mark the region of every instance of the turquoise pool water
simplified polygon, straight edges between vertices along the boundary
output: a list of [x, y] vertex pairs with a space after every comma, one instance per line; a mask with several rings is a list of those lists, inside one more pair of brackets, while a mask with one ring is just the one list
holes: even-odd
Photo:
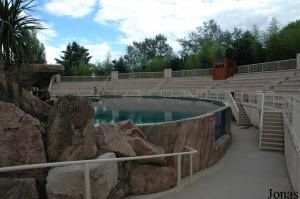
[[107, 123], [111, 123], [130, 119], [134, 122], [138, 124], [153, 123], [171, 121], [179, 120], [199, 116], [215, 110], [224, 105], [220, 104], [214, 103], [198, 100], [186, 99], [162, 98], [148, 98], [124, 97], [122, 98], [103, 98], [98, 102], [93, 102], [95, 110], [96, 125]]

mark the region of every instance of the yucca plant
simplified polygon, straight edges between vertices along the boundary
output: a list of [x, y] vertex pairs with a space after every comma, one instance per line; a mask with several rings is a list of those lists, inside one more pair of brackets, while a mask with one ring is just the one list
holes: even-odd
[[[18, 85], [19, 96], [22, 96], [22, 82], [20, 77], [21, 69], [22, 65], [23, 65], [26, 52], [29, 48], [30, 40], [30, 32], [36, 30], [43, 29], [43, 28], [39, 20], [33, 17], [31, 13], [35, 11], [33, 9], [35, 6], [32, 0], [1, 0], [0, 7], [0, 54], [1, 54], [0, 58], [4, 64], [5, 72], [7, 83], [7, 92], [8, 96], [12, 101], [16, 102], [13, 89], [13, 82], [16, 82]], [[17, 103], [21, 103], [19, 98]]]

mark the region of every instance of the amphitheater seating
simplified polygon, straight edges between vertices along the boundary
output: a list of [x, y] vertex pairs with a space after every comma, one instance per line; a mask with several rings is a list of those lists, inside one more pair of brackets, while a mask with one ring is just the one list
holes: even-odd
[[161, 89], [194, 89], [205, 90], [212, 86], [215, 82], [213, 81], [212, 77], [206, 76], [199, 76], [197, 77], [190, 77], [172, 78], [167, 80], [161, 87]]
[[161, 78], [156, 78], [158, 79], [152, 78], [154, 79], [146, 78], [142, 79], [124, 79], [114, 80], [109, 82], [105, 85], [105, 89], [108, 90], [127, 90], [144, 89], [148, 90], [155, 89], [159, 89], [160, 86], [163, 82], [164, 84], [165, 79]]
[[269, 72], [259, 73], [243, 74], [239, 74], [221, 82], [217, 83], [217, 86], [213, 88], [220, 90], [230, 90], [235, 91], [246, 90], [253, 91], [266, 90], [270, 90], [270, 87], [275, 83], [281, 80], [282, 79], [286, 78], [295, 74], [295, 70], [289, 70], [285, 71], [279, 71]]
[[[284, 71], [278, 71], [259, 73], [241, 74], [237, 74], [226, 80], [220, 80], [216, 81], [210, 76], [176, 77], [168, 79], [160, 78], [123, 79], [115, 80], [105, 82], [105, 90], [116, 90], [120, 91], [125, 90], [157, 90], [162, 89], [167, 90], [180, 89], [203, 90], [211, 90], [250, 91], [272, 91], [281, 93], [285, 92], [293, 94], [300, 94], [300, 71], [294, 70], [286, 70]], [[92, 94], [95, 86], [99, 92], [103, 86], [104, 82], [90, 81], [91, 82], [86, 81], [84, 82], [62, 82], [53, 84], [52, 89], [55, 93], [62, 93], [67, 92], [72, 93], [88, 93]]]
[[275, 92], [279, 93], [283, 93], [298, 94], [299, 96], [300, 92], [300, 72], [298, 72], [294, 74], [294, 75], [286, 77], [286, 78], [276, 84], [272, 86], [272, 90]]
[[95, 81], [85, 81], [83, 82], [66, 82], [54, 83], [52, 86], [51, 91], [53, 91], [56, 93], [84, 93], [88, 94], [88, 93], [92, 94], [94, 91], [94, 87], [96, 87], [98, 91], [100, 90], [103, 84], [103, 82]]

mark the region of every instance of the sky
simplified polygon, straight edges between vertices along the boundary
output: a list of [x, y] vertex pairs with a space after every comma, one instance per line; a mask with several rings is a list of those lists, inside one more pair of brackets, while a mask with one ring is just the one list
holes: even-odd
[[60, 57], [61, 51], [65, 50], [67, 44], [75, 41], [87, 48], [93, 57], [91, 61], [95, 63], [103, 61], [109, 52], [111, 55], [112, 59], [122, 56], [126, 51], [126, 46], [131, 44], [134, 41], [141, 41], [147, 37], [153, 37], [158, 34], [163, 34], [167, 36], [168, 42], [173, 48], [175, 52], [180, 51], [180, 46], [176, 39], [186, 37], [189, 32], [193, 31], [204, 22], [214, 18], [224, 30], [231, 30], [235, 27], [239, 27], [243, 29], [250, 29], [256, 24], [260, 30], [264, 30], [268, 25], [272, 17], [276, 17], [280, 22], [283, 25], [300, 18], [300, 0], [36, 0], [34, 4], [37, 4], [35, 16], [41, 20], [46, 29], [38, 33], [38, 37], [44, 44], [46, 48], [46, 55], [48, 64], [55, 64], [55, 59]]

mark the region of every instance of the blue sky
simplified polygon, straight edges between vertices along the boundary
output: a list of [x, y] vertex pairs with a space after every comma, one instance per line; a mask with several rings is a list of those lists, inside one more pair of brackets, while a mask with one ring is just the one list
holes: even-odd
[[168, 41], [175, 51], [175, 52], [181, 49], [176, 39], [185, 37], [190, 32], [194, 30], [205, 21], [210, 19], [214, 19], [225, 29], [231, 29], [236, 26], [246, 29], [250, 29], [255, 23], [261, 29], [265, 29], [272, 17], [277, 17], [283, 25], [289, 22], [300, 18], [300, 0], [37, 0], [37, 16], [42, 20], [44, 25], [47, 29], [38, 34], [39, 39], [46, 45], [46, 54], [48, 63], [55, 63], [54, 58], [59, 56], [69, 42], [76, 41], [82, 45], [89, 49], [90, 53], [93, 57], [92, 62], [103, 61], [109, 51], [113, 59], [117, 58], [125, 52], [126, 46], [134, 41], [138, 41], [142, 40], [146, 37], [152, 37], [160, 33], [164, 34], [168, 37]]

